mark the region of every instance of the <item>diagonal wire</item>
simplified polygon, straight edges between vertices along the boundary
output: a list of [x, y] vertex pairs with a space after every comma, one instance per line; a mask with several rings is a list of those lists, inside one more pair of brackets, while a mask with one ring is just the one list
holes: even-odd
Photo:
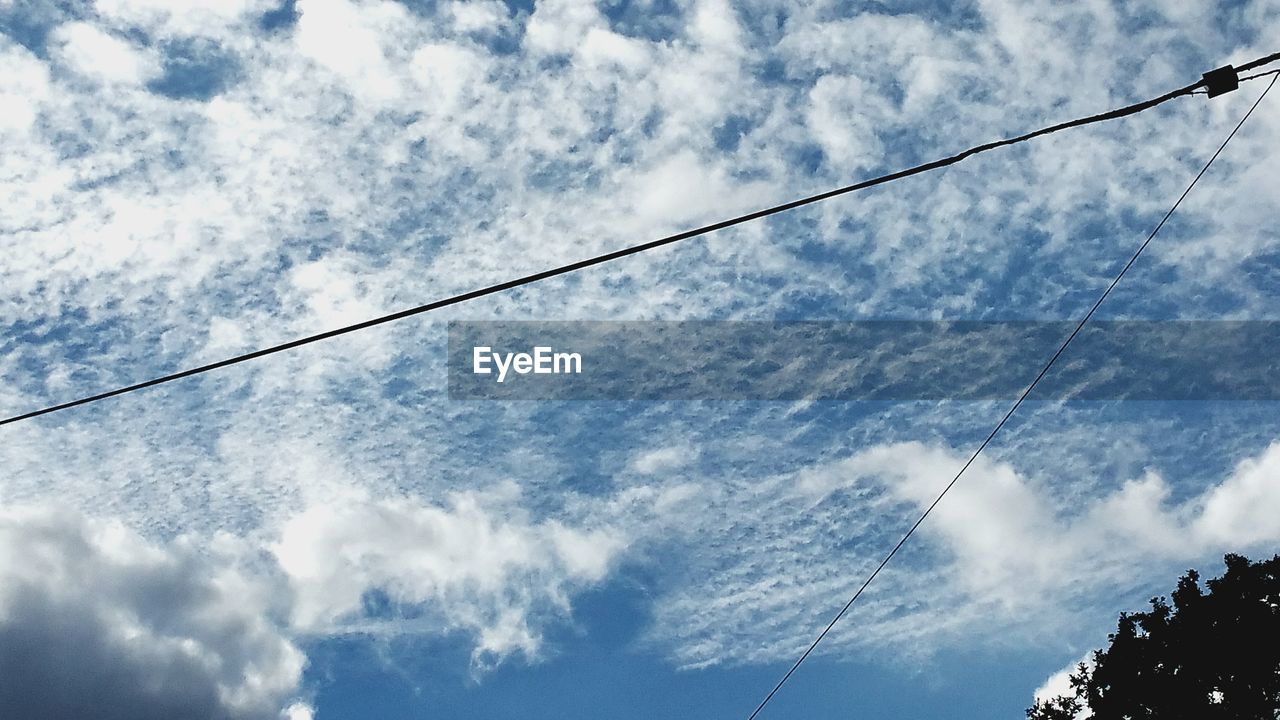
[[[979, 153], [1023, 142], [1067, 129], [1120, 118], [1141, 112], [1176, 98], [1190, 95], [1208, 84], [1202, 80], [1151, 99], [1102, 113], [1053, 125], [1021, 135], [972, 147], [954, 155], [729, 219], [543, 271], [469, 291], [422, 305], [350, 325], [297, 339], [215, 362], [1, 419], [0, 425], [6, 425], [167, 383], [335, 337], [477, 299], [651, 250], [846, 194], [952, 165]], [[1259, 67], [1280, 58], [1280, 52], [1245, 64], [1241, 69]]]
[[748, 717], [748, 720], [754, 720], [847, 612], [861, 595], [915, 532], [1004, 426], [1065, 351], [1162, 228], [1275, 84], [1280, 75], [1278, 73], [1206, 163], [1177, 200], [1131, 257], [1070, 334], [1002, 418], [950, 481], [845, 604]]

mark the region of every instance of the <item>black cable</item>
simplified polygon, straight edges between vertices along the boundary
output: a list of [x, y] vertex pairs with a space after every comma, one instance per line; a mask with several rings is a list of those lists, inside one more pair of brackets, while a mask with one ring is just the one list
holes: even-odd
[[1234, 136], [1276, 82], [1274, 77], [1271, 82], [1160, 221], [1039, 373], [960, 469], [842, 608], [749, 716], [747, 720], [754, 720], [757, 716], [842, 617], [913, 534], [999, 432], [1037, 385], [1041, 381], [1147, 247]]
[[1235, 69], [1237, 73], [1243, 72], [1272, 63], [1280, 59], [1280, 51], [1267, 56], [1262, 57], [1238, 67]]
[[[1204, 79], [1152, 99], [1107, 112], [1051, 126], [1022, 135], [975, 146], [952, 156], [789, 202], [662, 238], [464, 293], [362, 322], [298, 339], [205, 365], [3, 419], [0, 425], [14, 423], [181, 379], [338, 336], [454, 305], [608, 262], [846, 194], [948, 166], [976, 154], [1067, 129], [1132, 115], [1194, 91], [1207, 85]], [[1244, 67], [1256, 67], [1263, 60], [1258, 60]]]
[[1242, 82], [1259, 78], [1270, 75], [1280, 74], [1280, 69], [1253, 74], [1253, 75], [1240, 77], [1238, 81]]

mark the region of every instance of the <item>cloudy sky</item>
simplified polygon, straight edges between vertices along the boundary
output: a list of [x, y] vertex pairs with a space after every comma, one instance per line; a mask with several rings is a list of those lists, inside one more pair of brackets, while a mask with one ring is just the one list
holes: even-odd
[[[1265, 86], [1257, 80], [1222, 98], [1186, 97], [1141, 115], [982, 155], [956, 166], [558, 279], [143, 392], [0, 428], [0, 715], [7, 717], [276, 719], [745, 717], [1004, 413], [1008, 402], [451, 401], [445, 392], [447, 320], [1067, 320], [1081, 316]], [[1013, 0], [782, 3], [769, 0], [550, 0], [538, 3], [315, 0], [80, 1], [0, 0], [0, 416], [16, 414], [479, 287], [1184, 86], [1210, 69], [1277, 51], [1278, 0], [1215, 3]], [[1047, 679], [1104, 641], [1120, 609], [1138, 609], [1190, 566], [1217, 573], [1223, 551], [1271, 555], [1280, 541], [1280, 419], [1272, 402], [1029, 402], [771, 706], [764, 717], [1018, 717]], [[1099, 313], [1110, 320], [1280, 320], [1280, 97], [1268, 98]]]

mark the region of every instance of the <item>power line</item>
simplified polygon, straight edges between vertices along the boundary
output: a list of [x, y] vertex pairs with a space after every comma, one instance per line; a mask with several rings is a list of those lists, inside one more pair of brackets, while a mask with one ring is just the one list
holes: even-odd
[[1052, 367], [1152, 241], [1161, 229], [1275, 84], [1278, 74], [1254, 103], [1169, 210], [1142, 243], [1070, 334], [1029, 385], [950, 481], [902, 537], [837, 614], [789, 669], [749, 716], [747, 720], [754, 720], [775, 695], [847, 612], [854, 603], [914, 533], [982, 452], [986, 448]]
[[1246, 76], [1240, 77], [1240, 81], [1242, 82], [1259, 78], [1270, 75], [1275, 75], [1280, 74], [1280, 70], [1272, 70], [1270, 71], [1262, 72]]
[[[846, 194], [948, 166], [982, 152], [1027, 141], [1064, 130], [1132, 115], [1203, 88], [1213, 89], [1209, 73], [1199, 81], [1149, 100], [1099, 114], [1054, 125], [1022, 135], [972, 147], [955, 155], [739, 216], [665, 237], [467, 292], [365, 321], [305, 337], [138, 383], [2, 419], [0, 425], [6, 425], [167, 383], [335, 337], [447, 307], [591, 267]], [[1280, 53], [1248, 63], [1242, 68], [1253, 68], [1280, 58]], [[1212, 72], [1233, 72], [1231, 65]]]
[[1235, 68], [1237, 72], [1244, 72], [1267, 65], [1280, 59], [1280, 51], [1260, 58]]

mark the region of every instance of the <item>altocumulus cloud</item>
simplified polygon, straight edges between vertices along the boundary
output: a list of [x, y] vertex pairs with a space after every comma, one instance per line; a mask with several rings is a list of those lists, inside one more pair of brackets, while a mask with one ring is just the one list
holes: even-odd
[[[181, 14], [166, 0], [103, 0], [88, 14], [0, 0], [46, 25], [47, 38], [0, 42], [1, 335], [6, 339], [0, 401], [11, 413], [222, 356], [618, 247], [622, 243], [1011, 132], [1145, 97], [1219, 64], [1265, 53], [1250, 39], [1276, 36], [1275, 0], [1255, 0], [1221, 15], [1210, 4], [981, 2], [946, 12], [836, 14], [830, 4], [689, 2], [637, 29], [580, 0], [539, 2], [529, 14], [491, 3], [300, 0], [275, 29], [280, 2], [204, 0]], [[5, 501], [57, 499], [121, 519], [148, 536], [223, 529], [268, 542], [292, 591], [278, 596], [292, 630], [272, 629], [265, 604], [245, 601], [210, 578], [238, 574], [180, 544], [163, 546], [66, 515], [6, 514], [0, 605], [13, 684], [46, 689], [40, 718], [108, 686], [118, 717], [171, 717], [177, 692], [191, 716], [269, 717], [291, 700], [297, 673], [289, 632], [468, 632], [482, 661], [537, 651], [542, 622], [566, 615], [573, 592], [601, 580], [622, 550], [679, 542], [680, 573], [658, 590], [655, 633], [678, 665], [794, 658], [799, 627], [817, 627], [860, 572], [846, 557], [873, 558], [931, 488], [922, 479], [953, 468], [960, 439], [936, 447], [887, 445], [870, 420], [854, 448], [845, 422], [690, 410], [681, 426], [661, 406], [611, 425], [605, 413], [553, 418], [591, 442], [617, 429], [672, 449], [641, 453], [612, 479], [620, 495], [569, 493], [582, 456], [624, 456], [629, 448], [544, 441], [541, 408], [462, 408], [389, 388], [439, 388], [439, 376], [423, 349], [431, 324], [406, 324], [293, 354], [182, 391], [102, 405], [74, 422], [7, 427], [0, 451]], [[810, 314], [834, 317], [985, 317], [1018, 307], [1032, 318], [1076, 316], [1078, 289], [1107, 276], [1121, 244], [1165, 210], [1211, 129], [1223, 131], [1253, 96], [1240, 93], [970, 161], [942, 175], [683, 247], [468, 309], [517, 317], [623, 319]], [[1024, 514], [984, 525], [964, 495], [922, 535], [937, 562], [884, 575], [884, 588], [924, 600], [901, 611], [873, 601], [825, 647], [847, 650], [859, 638], [919, 647], [973, 628], [1003, 577], [998, 566], [966, 590], [968, 612], [937, 612], [959, 572], [983, 548], [1052, 532], [1074, 533], [1034, 556], [1075, 568], [1088, 553], [1086, 528], [1115, 529], [1107, 511], [1144, 510], [1141, 540], [1188, 532], [1191, 544], [1166, 555], [1144, 545], [1128, 557], [1184, 557], [1273, 526], [1262, 502], [1275, 466], [1266, 453], [1189, 506], [1161, 498], [1166, 479], [1072, 464], [1081, 478], [1137, 478], [1124, 490], [1097, 485], [1081, 518], [1063, 512], [1040, 462], [995, 463], [965, 485], [994, 502], [1023, 502]], [[1241, 181], [1203, 184], [1183, 208], [1204, 226], [1167, 232], [1153, 252], [1162, 272], [1135, 274], [1131, 310], [1214, 318], [1226, 307], [1272, 315], [1272, 274], [1234, 271], [1274, 252], [1275, 119], [1259, 114], [1214, 169]], [[164, 92], [167, 73], [220, 58], [236, 70], [202, 92]], [[792, 469], [863, 471], [864, 477], [812, 497], [794, 493]], [[476, 494], [509, 476], [523, 479], [525, 504]], [[971, 416], [934, 410], [908, 417], [918, 438], [951, 437], [917, 429]], [[394, 618], [367, 608], [380, 593], [395, 605]], [[140, 591], [154, 575], [185, 592]], [[605, 513], [613, 525], [576, 522]]]
[[[1206, 488], [1177, 497], [1168, 481], [1153, 468], [1086, 499], [1065, 497], [1042, 477], [1047, 470], [981, 456], [930, 516], [913, 541], [920, 548], [897, 568], [890, 567], [859, 607], [859, 622], [835, 627], [826, 642], [924, 654], [919, 639], [945, 645], [945, 638], [978, 637], [999, 617], [1001, 632], [1023, 643], [1035, 643], [1084, 625], [1113, 622], [1112, 612], [1092, 613], [1100, 598], [1116, 588], [1134, 587], [1228, 552], [1264, 552], [1280, 539], [1280, 527], [1267, 520], [1280, 514], [1280, 441], [1241, 460]], [[745, 658], [752, 660], [784, 658], [805, 648], [793, 628], [818, 625], [821, 615], [800, 613], [792, 608], [826, 607], [849, 591], [850, 579], [865, 576], [877, 556], [862, 552], [855, 569], [817, 529], [829, 525], [831, 516], [864, 506], [905, 519], [893, 530], [845, 520], [846, 532], [871, 547], [889, 547], [895, 533], [925, 509], [968, 456], [955, 448], [915, 441], [871, 446], [840, 460], [815, 463], [800, 471], [758, 482], [757, 506], [768, 507], [769, 518], [748, 529], [737, 525], [713, 529], [717, 546], [735, 548], [746, 533], [768, 533], [776, 548], [767, 566], [753, 555], [731, 551], [704, 574], [706, 580], [659, 600], [654, 635], [676, 649], [675, 660], [692, 668]], [[745, 517], [745, 508], [724, 509], [727, 517]]]
[[306, 658], [269, 618], [270, 610], [262, 585], [236, 569], [233, 562], [220, 561], [180, 540], [163, 547], [149, 542], [119, 524], [94, 522], [67, 511], [30, 507], [0, 511], [0, 716], [7, 718], [157, 720], [177, 718], [239, 720], [310, 717], [309, 707], [294, 698]]

